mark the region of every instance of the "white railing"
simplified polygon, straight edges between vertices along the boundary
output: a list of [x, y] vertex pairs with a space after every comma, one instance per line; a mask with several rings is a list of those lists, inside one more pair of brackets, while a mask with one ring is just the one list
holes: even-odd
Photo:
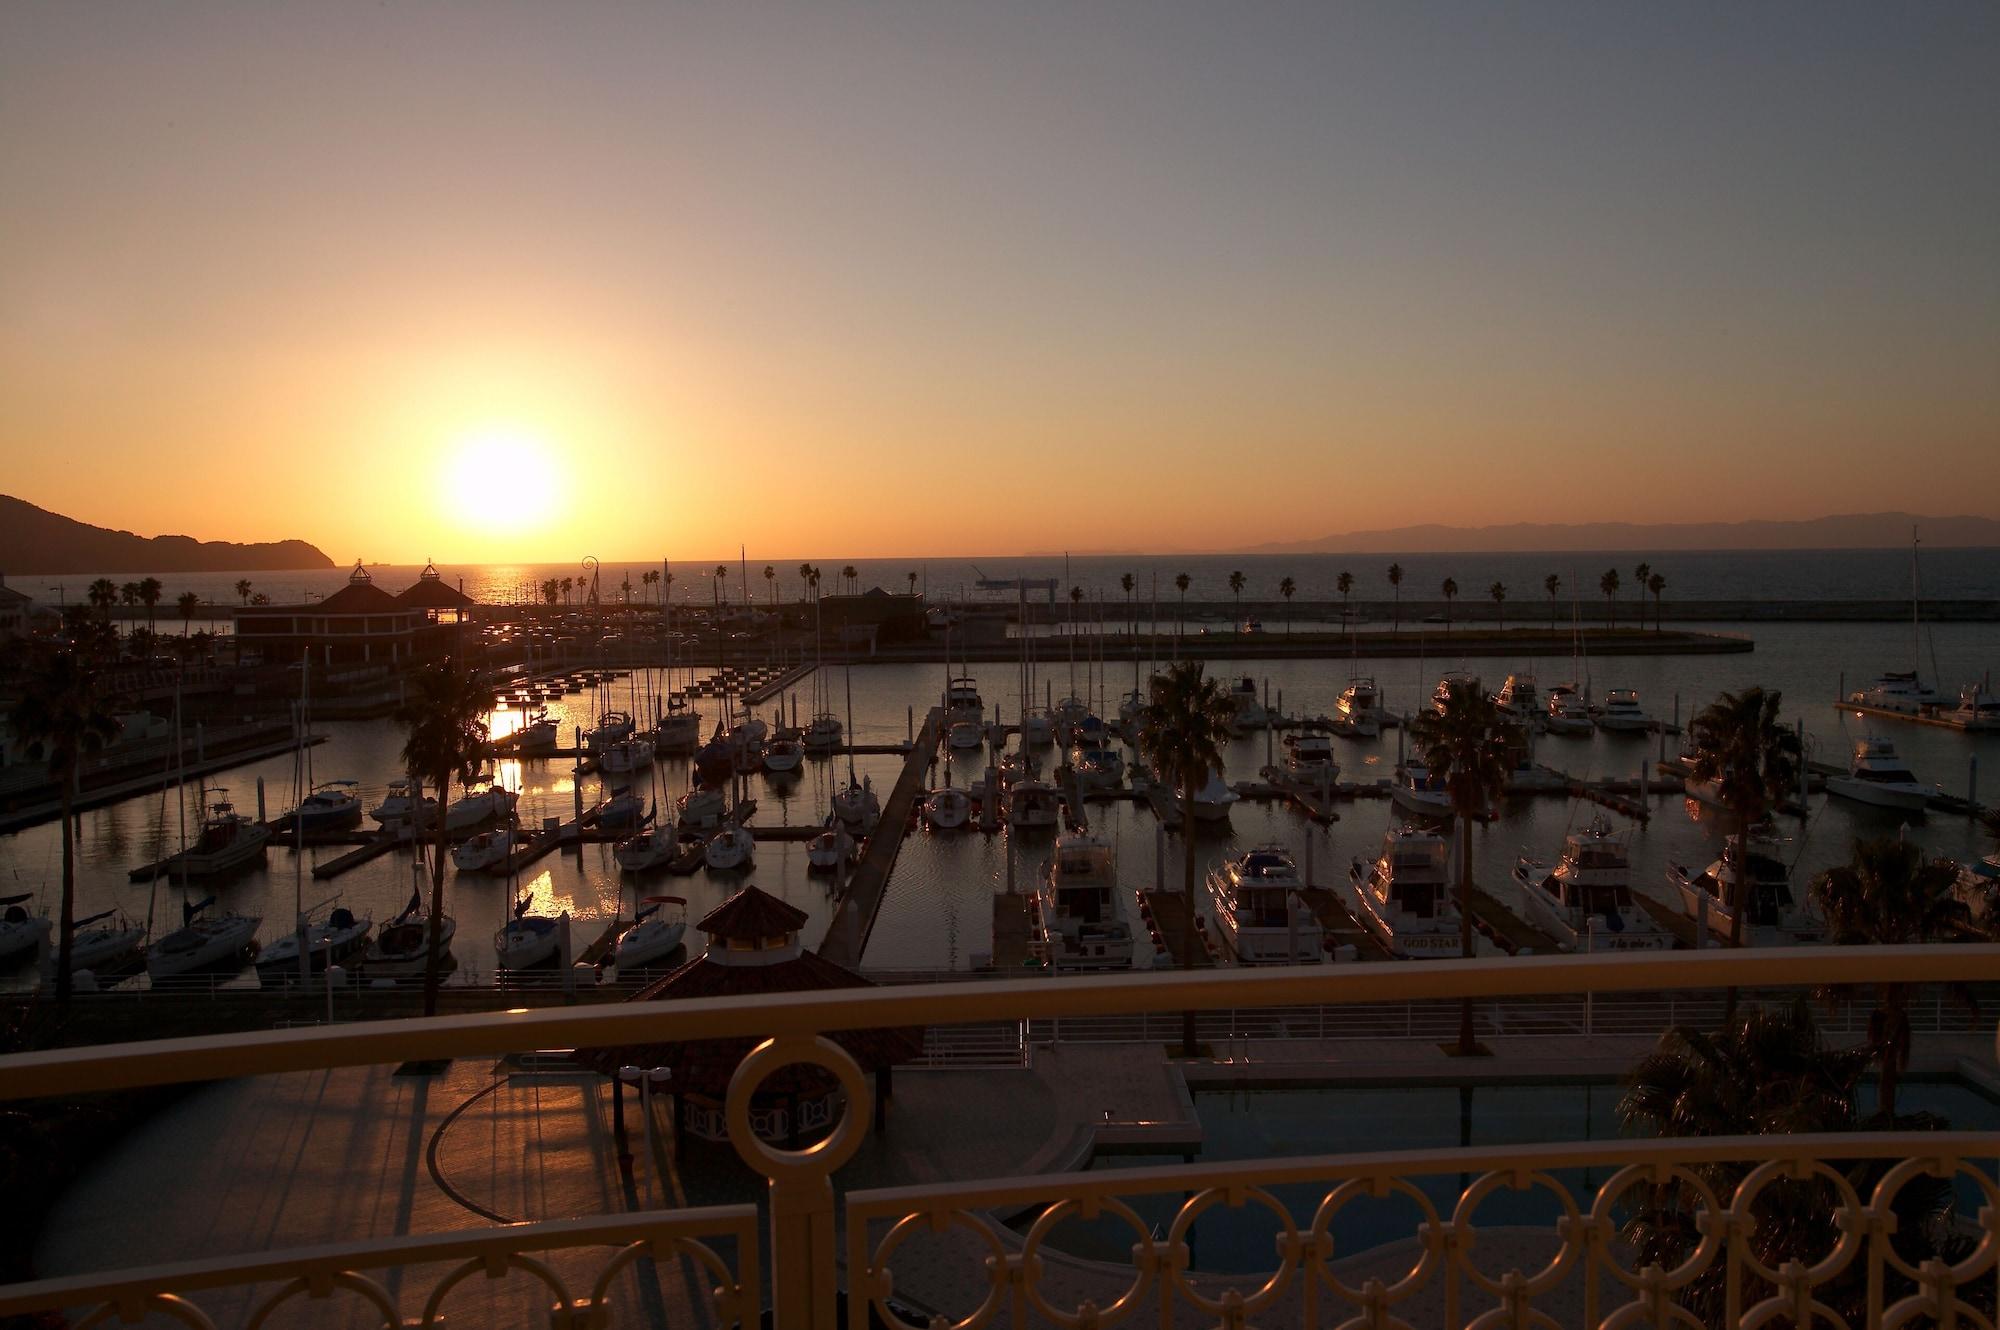
[[[1867, 948], [1828, 948], [1560, 957], [953, 983], [652, 1004], [612, 1003], [49, 1051], [0, 1059], [0, 1100], [417, 1059], [692, 1039], [762, 1037], [734, 1074], [723, 1111], [734, 1148], [768, 1183], [768, 1248], [761, 1249], [751, 1206], [502, 1228], [96, 1275], [0, 1289], [0, 1313], [48, 1307], [89, 1308], [98, 1319], [154, 1308], [194, 1326], [211, 1323], [180, 1294], [276, 1283], [287, 1299], [348, 1290], [399, 1326], [406, 1309], [378, 1301], [362, 1271], [455, 1259], [449, 1280], [516, 1269], [544, 1278], [529, 1252], [554, 1247], [611, 1247], [612, 1256], [589, 1281], [552, 1285], [552, 1326], [605, 1325], [604, 1282], [644, 1253], [692, 1256], [719, 1287], [717, 1323], [754, 1325], [767, 1300], [776, 1326], [831, 1330], [844, 1297], [848, 1325], [910, 1325], [919, 1305], [937, 1326], [1047, 1325], [1086, 1330], [1145, 1318], [1160, 1325], [1553, 1326], [1703, 1325], [1682, 1303], [1700, 1291], [1710, 1324], [1841, 1324], [1834, 1302], [1870, 1328], [1914, 1322], [1992, 1326], [1975, 1308], [1992, 1295], [2000, 1240], [2000, 1131], [1608, 1142], [1099, 1170], [851, 1193], [842, 1206], [832, 1184], [868, 1129], [866, 1078], [828, 1032], [923, 1025], [1003, 1061], [1013, 1031], [1090, 1021], [1242, 1020], [1243, 1013], [1343, 1013], [1383, 1002], [1429, 1011], [1462, 996], [1499, 1010], [1589, 991], [1592, 999], [1740, 985], [1763, 989], [1984, 980], [2000, 973], [2000, 946]], [[756, 1089], [775, 1070], [801, 1062], [825, 1068], [844, 1089], [845, 1109], [817, 1145], [777, 1150], [752, 1130]], [[1895, 1250], [1895, 1199], [1919, 1177], [1952, 1179], [1967, 1195], [1962, 1250], [1946, 1262], [1911, 1263]], [[1267, 1212], [1276, 1237], [1267, 1268], [1248, 1278], [1203, 1271], [1188, 1241], [1199, 1218], [1245, 1209]], [[1766, 1201], [1806, 1182], [1819, 1187], [1834, 1226], [1813, 1263], [1766, 1261]], [[1632, 1194], [1670, 1198], [1691, 1241], [1665, 1270], [1635, 1261], [1620, 1235], [1621, 1204]], [[1395, 1195], [1416, 1209], [1403, 1244], [1349, 1254], [1334, 1239], [1343, 1211]], [[1049, 1238], [1070, 1220], [1109, 1217], [1132, 1227], [1128, 1259], [1108, 1264], [1063, 1256]], [[1544, 1216], [1527, 1225], [1481, 1225], [1478, 1212], [1500, 1192], [1544, 1192]], [[446, 1284], [426, 1295], [418, 1323], [433, 1324]], [[241, 1301], [241, 1323], [259, 1325], [263, 1302]], [[734, 1263], [713, 1248], [726, 1237]]]

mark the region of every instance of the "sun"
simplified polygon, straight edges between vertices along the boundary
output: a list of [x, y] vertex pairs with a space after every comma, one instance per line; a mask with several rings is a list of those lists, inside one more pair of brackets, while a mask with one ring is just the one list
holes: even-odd
[[494, 535], [533, 532], [547, 526], [557, 512], [565, 478], [548, 443], [533, 432], [513, 427], [486, 427], [460, 437], [447, 456], [443, 476], [447, 500], [458, 522], [468, 531]]

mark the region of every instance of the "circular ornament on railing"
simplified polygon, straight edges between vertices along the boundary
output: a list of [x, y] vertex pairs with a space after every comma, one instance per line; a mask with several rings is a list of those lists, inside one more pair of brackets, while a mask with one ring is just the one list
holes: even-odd
[[[124, 1323], [136, 1322], [148, 1311], [157, 1312], [199, 1330], [218, 1330], [213, 1322], [196, 1306], [175, 1294], [158, 1292], [125, 1302], [115, 1301], [104, 1303], [75, 1325], [74, 1330], [87, 1330], [107, 1322], [107, 1318], [117, 1316]], [[128, 1307], [132, 1314], [126, 1315]]]
[[461, 1282], [475, 1273], [484, 1273], [489, 1280], [498, 1280], [511, 1270], [525, 1270], [540, 1280], [556, 1297], [558, 1310], [568, 1312], [574, 1308], [574, 1299], [558, 1276], [544, 1263], [519, 1252], [507, 1252], [469, 1258], [446, 1275], [433, 1290], [425, 1304], [420, 1323], [424, 1328], [439, 1325], [438, 1313], [446, 1296]]
[[384, 1325], [392, 1328], [401, 1325], [400, 1312], [394, 1300], [382, 1286], [372, 1279], [351, 1271], [341, 1271], [327, 1277], [317, 1288], [313, 1279], [303, 1276], [291, 1280], [260, 1303], [245, 1325], [245, 1330], [259, 1330], [279, 1306], [304, 1293], [312, 1300], [323, 1300], [329, 1297], [333, 1288], [343, 1288], [359, 1295], [384, 1317]]
[[[903, 1216], [885, 1233], [873, 1252], [866, 1275], [870, 1301], [875, 1313], [894, 1330], [977, 1330], [989, 1323], [1000, 1309], [1009, 1275], [1009, 1254], [989, 1227], [963, 1210], [918, 1212]], [[903, 1320], [886, 1302], [893, 1292], [893, 1273], [888, 1267], [888, 1257], [909, 1237], [922, 1228], [938, 1234], [956, 1226], [978, 1236], [988, 1247], [989, 1290], [981, 1304], [961, 1320], [941, 1320], [919, 1327]]]
[[[1308, 1231], [1313, 1240], [1312, 1270], [1317, 1278], [1339, 1297], [1360, 1307], [1377, 1300], [1383, 1305], [1401, 1301], [1421, 1290], [1438, 1270], [1444, 1253], [1443, 1223], [1426, 1193], [1402, 1176], [1350, 1180], [1339, 1185], [1321, 1202]], [[1365, 1197], [1382, 1201], [1393, 1193], [1414, 1200], [1423, 1216], [1418, 1228], [1424, 1251], [1415, 1265], [1392, 1285], [1380, 1286], [1372, 1297], [1366, 1288], [1356, 1289], [1334, 1276], [1329, 1263], [1334, 1257], [1331, 1224], [1336, 1214], [1350, 1202]]]
[[725, 1326], [742, 1322], [745, 1314], [744, 1291], [735, 1274], [713, 1249], [693, 1238], [675, 1237], [655, 1241], [641, 1240], [620, 1248], [600, 1271], [592, 1286], [590, 1297], [594, 1324], [606, 1324], [602, 1314], [611, 1285], [616, 1276], [640, 1257], [649, 1255], [657, 1262], [663, 1263], [680, 1254], [691, 1258], [717, 1281], [711, 1288], [718, 1323]]
[[1579, 1254], [1578, 1236], [1583, 1230], [1580, 1212], [1569, 1192], [1549, 1174], [1538, 1170], [1510, 1170], [1485, 1173], [1463, 1191], [1449, 1226], [1460, 1240], [1447, 1244], [1454, 1262], [1470, 1281], [1496, 1298], [1511, 1294], [1507, 1276], [1496, 1280], [1474, 1265], [1470, 1253], [1477, 1232], [1471, 1217], [1485, 1197], [1502, 1188], [1521, 1192], [1540, 1186], [1559, 1198], [1565, 1211], [1554, 1227], [1563, 1244], [1547, 1265], [1531, 1276], [1517, 1276], [1520, 1295], [1534, 1297], [1558, 1285]]
[[[1760, 1260], [1749, 1242], [1755, 1227], [1753, 1203], [1772, 1183], [1784, 1181], [1805, 1183], [1818, 1176], [1833, 1184], [1838, 1196], [1833, 1223], [1840, 1236], [1827, 1253], [1814, 1263], [1787, 1262], [1799, 1266], [1806, 1287], [1821, 1285], [1846, 1268], [1863, 1246], [1867, 1224], [1860, 1198], [1845, 1177], [1821, 1160], [1771, 1159], [1755, 1167], [1738, 1186], [1729, 1209], [1744, 1270], [1783, 1290], [1793, 1281]], [[1792, 1300], [1786, 1296], [1759, 1304], [1761, 1308], [1776, 1300], [1789, 1308]], [[1745, 1312], [1744, 1330], [1752, 1328], [1751, 1313]]]
[[[1871, 1200], [1871, 1214], [1886, 1217], [1897, 1194], [1914, 1177], [1922, 1175], [1954, 1182], [1961, 1174], [1974, 1182], [1984, 1201], [1982, 1220], [1993, 1214], [2000, 1214], [2000, 1189], [1991, 1178], [1963, 1160], [1949, 1157], [1909, 1158], [1894, 1165], [1876, 1185]], [[1952, 1285], [1965, 1285], [1993, 1267], [1996, 1257], [1996, 1230], [1991, 1222], [1980, 1223], [1980, 1240], [1961, 1261], [1942, 1268], [1941, 1272]], [[1884, 1260], [1891, 1267], [1920, 1285], [1937, 1280], [1903, 1259], [1887, 1239], [1886, 1229], [1879, 1242]]]
[[[1118, 1324], [1134, 1313], [1151, 1287], [1162, 1258], [1148, 1228], [1134, 1210], [1118, 1198], [1107, 1195], [1086, 1200], [1066, 1199], [1046, 1208], [1030, 1228], [1023, 1242], [1024, 1290], [1028, 1301], [1041, 1315], [1064, 1330], [1100, 1330]], [[1041, 1259], [1040, 1250], [1055, 1227], [1073, 1212], [1085, 1219], [1095, 1219], [1098, 1211], [1112, 1211], [1140, 1237], [1133, 1250], [1136, 1277], [1130, 1286], [1110, 1305], [1098, 1307], [1091, 1303], [1091, 1313], [1087, 1319], [1081, 1304], [1074, 1312], [1058, 1309], [1045, 1300], [1040, 1289]]]
[[[1728, 1227], [1726, 1212], [1709, 1184], [1680, 1164], [1640, 1164], [1625, 1166], [1600, 1185], [1586, 1225], [1588, 1243], [1597, 1254], [1601, 1267], [1633, 1291], [1644, 1294], [1656, 1289], [1666, 1293], [1676, 1292], [1708, 1270], [1725, 1243]], [[1636, 1185], [1660, 1186], [1676, 1180], [1691, 1188], [1700, 1204], [1694, 1222], [1702, 1237], [1692, 1252], [1670, 1271], [1650, 1266], [1632, 1272], [1618, 1263], [1612, 1251], [1613, 1226], [1610, 1213], [1618, 1201]], [[1646, 1270], [1655, 1271], [1649, 1280]]]
[[[765, 1040], [747, 1055], [732, 1075], [726, 1097], [726, 1114], [731, 1141], [745, 1161], [771, 1179], [799, 1180], [813, 1176], [827, 1178], [853, 1155], [861, 1144], [866, 1127], [866, 1115], [855, 1110], [868, 1099], [863, 1071], [837, 1043], [823, 1036], [783, 1036]], [[783, 1067], [801, 1063], [818, 1066], [836, 1075], [848, 1100], [831, 1133], [813, 1145], [796, 1151], [771, 1147], [756, 1134], [752, 1124], [752, 1100], [763, 1080]]]
[[[1263, 1188], [1230, 1185], [1205, 1189], [1185, 1201], [1169, 1231], [1167, 1269], [1172, 1285], [1187, 1302], [1205, 1312], [1222, 1318], [1225, 1324], [1240, 1324], [1243, 1317], [1268, 1307], [1288, 1285], [1304, 1258], [1306, 1245], [1287, 1209]], [[1188, 1283], [1185, 1270], [1186, 1238], [1198, 1216], [1219, 1203], [1236, 1210], [1252, 1201], [1277, 1217], [1285, 1230], [1278, 1236], [1279, 1265], [1258, 1288], [1247, 1294], [1229, 1288], [1217, 1299], [1208, 1298]]]

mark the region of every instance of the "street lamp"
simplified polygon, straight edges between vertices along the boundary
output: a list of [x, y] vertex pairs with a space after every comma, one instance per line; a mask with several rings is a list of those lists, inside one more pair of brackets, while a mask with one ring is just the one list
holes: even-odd
[[647, 1152], [650, 1157], [653, 1150], [653, 1132], [650, 1102], [652, 1094], [667, 1085], [671, 1079], [671, 1068], [663, 1066], [644, 1068], [629, 1064], [620, 1067], [618, 1074], [620, 1088], [615, 1091], [614, 1106], [614, 1132], [620, 1143], [619, 1158], [622, 1170], [629, 1175], [631, 1163], [631, 1153], [625, 1146], [626, 1137], [623, 1121], [622, 1085], [629, 1084], [635, 1085], [640, 1089]]

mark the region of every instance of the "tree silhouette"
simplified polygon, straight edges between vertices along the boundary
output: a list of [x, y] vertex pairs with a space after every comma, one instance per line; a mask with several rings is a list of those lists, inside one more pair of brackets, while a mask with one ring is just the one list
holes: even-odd
[[1279, 587], [1280, 593], [1286, 603], [1286, 633], [1289, 637], [1291, 622], [1291, 602], [1297, 588], [1294, 579], [1288, 575], [1281, 580]]
[[1544, 585], [1551, 602], [1551, 631], [1555, 630], [1557, 626], [1558, 597], [1561, 587], [1561, 580], [1558, 575], [1551, 573], [1545, 578]]
[[1615, 629], [1615, 598], [1620, 586], [1619, 574], [1615, 568], [1606, 570], [1600, 579], [1600, 590], [1607, 600], [1607, 626]]
[[1392, 563], [1388, 570], [1387, 575], [1393, 591], [1395, 600], [1394, 623], [1392, 631], [1400, 632], [1400, 590], [1404, 577], [1404, 571], [1400, 563]]
[[1503, 635], [1505, 630], [1504, 611], [1504, 605], [1507, 595], [1507, 589], [1504, 583], [1496, 581], [1489, 586], [1489, 595], [1500, 609], [1499, 620], [1499, 630]]
[[1441, 584], [1441, 592], [1446, 602], [1446, 625], [1448, 634], [1451, 627], [1451, 612], [1452, 606], [1459, 589], [1457, 584], [1453, 578], [1446, 577]]

